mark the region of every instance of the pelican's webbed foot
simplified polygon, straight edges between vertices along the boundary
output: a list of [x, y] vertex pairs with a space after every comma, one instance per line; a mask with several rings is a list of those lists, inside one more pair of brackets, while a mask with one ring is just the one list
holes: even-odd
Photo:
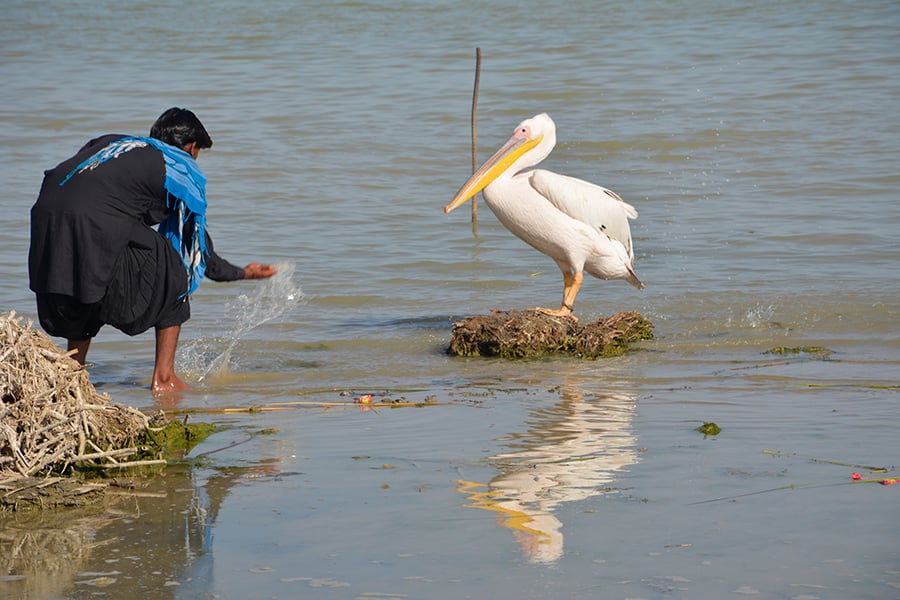
[[540, 307], [535, 307], [533, 310], [549, 316], [562, 317], [567, 317], [572, 319], [577, 322], [578, 318], [573, 313], [572, 306], [564, 305], [559, 309], [552, 309]]

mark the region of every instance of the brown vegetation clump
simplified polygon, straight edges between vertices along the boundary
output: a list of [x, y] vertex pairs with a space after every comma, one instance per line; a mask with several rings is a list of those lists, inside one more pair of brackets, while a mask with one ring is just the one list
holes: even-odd
[[104, 467], [129, 465], [124, 460], [139, 453], [134, 440], [148, 427], [148, 417], [136, 409], [117, 404], [111, 406], [109, 396], [98, 394], [91, 383], [87, 371], [66, 353], [60, 351], [47, 336], [12, 313], [0, 316], [0, 482], [26, 477], [65, 473], [73, 466]]
[[553, 355], [566, 354], [581, 358], [594, 359], [620, 355], [632, 344], [640, 340], [653, 339], [652, 324], [635, 311], [624, 312], [580, 326], [575, 318], [567, 317], [555, 317], [533, 310], [523, 311], [493, 311], [490, 315], [469, 317], [453, 324], [449, 354], [461, 356], [493, 356], [512, 359], [541, 357]]

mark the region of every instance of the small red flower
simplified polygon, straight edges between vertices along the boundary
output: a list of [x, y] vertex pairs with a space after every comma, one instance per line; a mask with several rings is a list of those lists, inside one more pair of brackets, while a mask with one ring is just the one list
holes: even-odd
[[860, 480], [862, 479], [862, 475], [858, 473], [854, 472], [851, 472], [851, 478], [854, 480]]

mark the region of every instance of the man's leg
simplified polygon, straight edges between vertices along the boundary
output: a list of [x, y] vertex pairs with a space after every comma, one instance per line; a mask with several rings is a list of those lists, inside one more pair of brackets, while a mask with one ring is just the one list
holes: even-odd
[[87, 353], [91, 343], [91, 338], [80, 340], [75, 340], [71, 339], [67, 340], [67, 347], [68, 351], [76, 350], [77, 352], [72, 355], [72, 358], [76, 360], [79, 364], [84, 365]]
[[82, 365], [86, 363], [86, 356], [93, 338], [102, 326], [97, 315], [97, 305], [87, 305], [83, 304], [73, 297], [64, 295], [47, 293], [36, 293], [36, 305], [40, 323], [43, 328], [50, 336], [67, 339], [67, 351], [77, 351], [72, 354], [72, 358]]
[[156, 345], [155, 364], [151, 388], [155, 392], [167, 392], [188, 389], [189, 385], [175, 375], [174, 362], [181, 325], [162, 328], [156, 328]]

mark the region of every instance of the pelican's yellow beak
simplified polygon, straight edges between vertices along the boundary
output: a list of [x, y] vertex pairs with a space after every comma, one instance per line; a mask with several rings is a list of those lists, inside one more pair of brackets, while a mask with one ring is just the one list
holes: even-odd
[[477, 194], [510, 168], [519, 158], [541, 142], [543, 134], [532, 140], [517, 132], [489, 159], [482, 165], [462, 187], [453, 199], [444, 209], [445, 214], [450, 212]]

